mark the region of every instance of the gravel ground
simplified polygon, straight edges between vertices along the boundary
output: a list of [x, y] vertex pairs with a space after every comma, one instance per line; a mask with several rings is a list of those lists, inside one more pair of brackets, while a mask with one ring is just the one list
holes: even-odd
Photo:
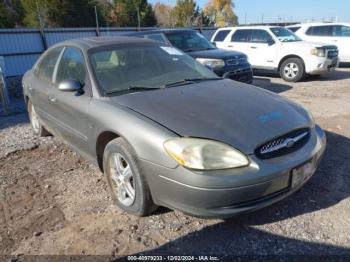
[[[136, 254], [184, 254], [193, 255], [214, 254], [220, 257], [227, 255], [333, 255], [350, 254], [350, 89], [350, 69], [342, 68], [332, 74], [295, 84], [287, 83], [276, 77], [257, 76], [254, 84], [282, 95], [302, 104], [310, 109], [318, 122], [327, 132], [328, 145], [324, 159], [314, 177], [300, 190], [288, 198], [274, 205], [250, 214], [225, 220], [217, 219], [207, 220], [195, 218], [176, 211], [161, 208], [152, 216], [141, 218], [131, 216], [113, 206], [107, 191], [105, 179], [96, 168], [78, 156], [56, 138], [34, 139], [29, 126], [27, 114], [22, 113], [0, 118], [0, 254], [15, 255], [106, 255], [110, 258]], [[18, 111], [23, 110], [23, 104], [17, 100], [15, 106]]]

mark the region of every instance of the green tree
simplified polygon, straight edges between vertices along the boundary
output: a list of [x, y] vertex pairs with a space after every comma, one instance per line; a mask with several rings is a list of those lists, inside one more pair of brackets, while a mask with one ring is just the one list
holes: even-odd
[[0, 28], [12, 28], [20, 24], [23, 13], [23, 12], [20, 1], [18, 0], [0, 0]]
[[109, 20], [111, 21], [111, 25], [118, 26], [138, 26], [138, 11], [140, 16], [140, 26], [154, 26], [157, 22], [152, 5], [149, 4], [147, 0], [114, 0], [114, 4], [109, 16]]
[[176, 22], [176, 26], [183, 27], [191, 26], [193, 22], [196, 18], [198, 15], [198, 9], [196, 9], [196, 2], [193, 0], [177, 0], [176, 5], [174, 8], [174, 14]]
[[[82, 27], [95, 26], [95, 20], [94, 5], [99, 6], [99, 2], [95, 0], [32, 0], [21, 0], [24, 11], [24, 17], [23, 22], [25, 26], [32, 27]], [[100, 11], [100, 17], [102, 16]]]
[[232, 0], [210, 0], [206, 6], [205, 5], [204, 11], [213, 24], [220, 27], [237, 25], [238, 21], [238, 19], [233, 10], [234, 4]]

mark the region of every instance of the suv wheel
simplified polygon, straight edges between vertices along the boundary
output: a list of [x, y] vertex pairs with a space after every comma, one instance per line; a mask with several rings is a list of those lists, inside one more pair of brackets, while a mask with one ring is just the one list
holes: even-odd
[[285, 81], [292, 82], [297, 82], [301, 80], [305, 77], [305, 68], [302, 60], [298, 58], [290, 58], [285, 60], [282, 64], [280, 68], [280, 75]]
[[42, 125], [38, 117], [34, 106], [30, 100], [28, 102], [28, 110], [30, 121], [34, 135], [41, 137], [49, 136], [50, 134]]
[[104, 172], [107, 178], [107, 182], [111, 192], [112, 197], [117, 206], [123, 210], [127, 211], [129, 213], [139, 216], [147, 215], [156, 209], [156, 207], [153, 202], [151, 196], [147, 183], [143, 175], [141, 174], [136, 155], [130, 145], [122, 138], [117, 138], [108, 143], [104, 152], [103, 163]]

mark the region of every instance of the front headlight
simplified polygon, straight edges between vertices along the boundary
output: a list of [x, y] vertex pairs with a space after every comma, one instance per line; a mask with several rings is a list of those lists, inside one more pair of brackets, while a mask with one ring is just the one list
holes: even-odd
[[322, 48], [314, 48], [312, 49], [311, 50], [311, 54], [319, 57], [325, 57], [325, 50]]
[[164, 143], [164, 147], [167, 153], [181, 165], [192, 169], [203, 170], [210, 170], [227, 169], [241, 167], [249, 165], [249, 160], [243, 153], [223, 143], [206, 139], [192, 138], [176, 138], [168, 140]]
[[212, 68], [220, 68], [225, 66], [225, 64], [224, 60], [220, 59], [214, 59], [200, 58], [195, 59], [202, 64], [205, 65], [210, 66]]

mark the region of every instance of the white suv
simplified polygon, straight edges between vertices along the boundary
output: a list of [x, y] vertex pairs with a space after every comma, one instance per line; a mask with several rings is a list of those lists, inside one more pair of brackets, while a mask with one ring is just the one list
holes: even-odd
[[290, 82], [296, 82], [304, 78], [305, 74], [316, 75], [320, 75], [335, 69], [339, 65], [338, 56], [338, 51], [337, 47], [323, 44], [303, 41], [289, 30], [283, 27], [261, 26], [253, 26], [249, 27], [243, 27], [221, 28], [216, 31], [211, 40], [219, 48], [230, 50], [236, 50], [245, 53], [248, 57], [249, 61], [254, 69], [278, 70], [283, 79]]
[[307, 24], [300, 24], [287, 27], [304, 40], [311, 41], [315, 41], [323, 43], [332, 44], [337, 45], [339, 52], [339, 56], [340, 62], [350, 62], [350, 23], [309, 23]]

